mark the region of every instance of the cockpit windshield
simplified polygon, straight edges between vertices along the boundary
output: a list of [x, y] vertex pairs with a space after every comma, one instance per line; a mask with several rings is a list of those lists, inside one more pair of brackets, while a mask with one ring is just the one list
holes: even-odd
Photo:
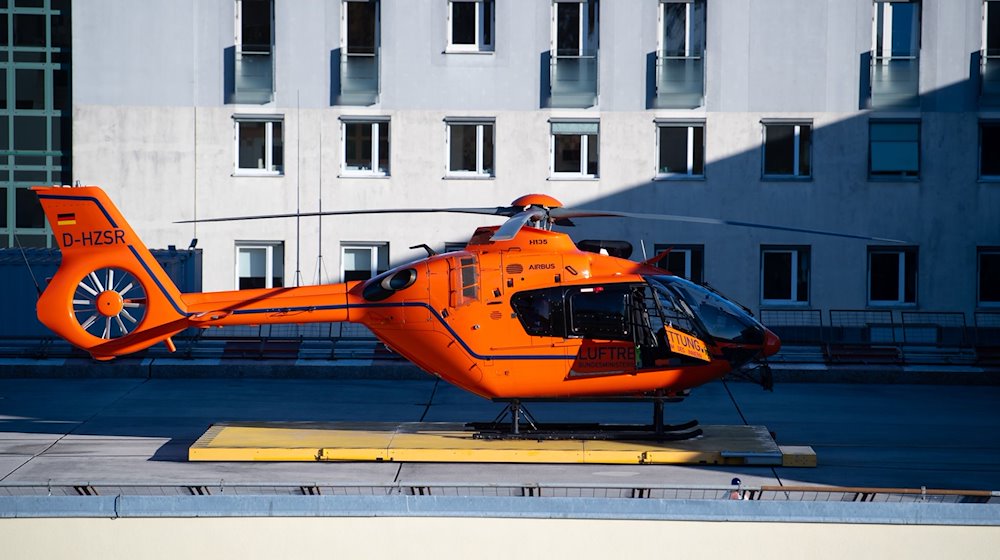
[[738, 306], [707, 289], [682, 278], [674, 276], [662, 276], [645, 276], [647, 282], [656, 290], [668, 294], [668, 299], [679, 299], [679, 303], [684, 306], [711, 337], [719, 341], [758, 345], [764, 343], [764, 327]]

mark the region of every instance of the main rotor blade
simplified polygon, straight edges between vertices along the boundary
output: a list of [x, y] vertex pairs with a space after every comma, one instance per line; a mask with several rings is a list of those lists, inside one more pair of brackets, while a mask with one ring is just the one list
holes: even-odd
[[540, 221], [547, 218], [547, 214], [545, 210], [540, 208], [534, 208], [522, 211], [512, 216], [502, 225], [496, 231], [490, 239], [494, 241], [507, 241], [513, 239], [525, 224], [530, 221]]
[[328, 216], [339, 215], [384, 214], [421, 213], [457, 213], [498, 216], [511, 216], [517, 210], [506, 207], [487, 207], [483, 208], [437, 208], [385, 209], [366, 209], [330, 211], [275, 214], [211, 218], [177, 221], [173, 223], [202, 223], [287, 218]]
[[899, 244], [906, 244], [906, 241], [877, 237], [802, 228], [762, 224], [702, 217], [660, 214], [650, 214], [597, 210], [556, 208], [549, 211], [550, 216], [557, 219], [570, 218], [599, 217], [621, 217], [628, 218], [716, 225], [723, 225], [801, 233]]

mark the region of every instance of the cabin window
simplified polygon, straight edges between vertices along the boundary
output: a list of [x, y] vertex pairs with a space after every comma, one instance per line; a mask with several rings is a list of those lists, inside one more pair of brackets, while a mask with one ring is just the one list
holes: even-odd
[[479, 299], [479, 278], [478, 263], [476, 258], [472, 256], [458, 258], [456, 261], [457, 267], [454, 272], [453, 281], [454, 307], [458, 307], [469, 304]]
[[570, 319], [570, 335], [589, 338], [632, 341], [633, 337], [628, 322], [628, 288], [616, 286], [606, 287], [581, 288], [569, 295]]
[[512, 298], [511, 303], [517, 317], [528, 335], [566, 337], [564, 314], [563, 288], [552, 288], [551, 289], [537, 290], [515, 294]]

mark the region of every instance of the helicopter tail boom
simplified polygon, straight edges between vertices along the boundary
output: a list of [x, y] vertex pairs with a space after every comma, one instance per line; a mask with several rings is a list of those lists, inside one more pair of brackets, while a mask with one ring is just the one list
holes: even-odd
[[38, 319], [57, 334], [99, 359], [109, 359], [114, 356], [137, 351], [164, 340], [190, 325], [189, 314], [180, 292], [105, 193], [99, 187], [34, 187], [62, 256], [61, 265], [38, 300], [37, 311]]

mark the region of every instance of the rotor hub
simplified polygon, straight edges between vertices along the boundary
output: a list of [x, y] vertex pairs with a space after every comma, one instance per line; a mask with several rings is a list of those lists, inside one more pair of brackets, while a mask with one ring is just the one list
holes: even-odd
[[124, 308], [125, 301], [121, 294], [113, 290], [106, 290], [97, 295], [96, 301], [96, 311], [105, 317], [113, 317], [119, 315]]
[[511, 206], [517, 208], [525, 208], [533, 206], [541, 207], [550, 209], [553, 208], [560, 208], [563, 206], [561, 202], [551, 196], [542, 194], [528, 194], [518, 198], [511, 203]]

